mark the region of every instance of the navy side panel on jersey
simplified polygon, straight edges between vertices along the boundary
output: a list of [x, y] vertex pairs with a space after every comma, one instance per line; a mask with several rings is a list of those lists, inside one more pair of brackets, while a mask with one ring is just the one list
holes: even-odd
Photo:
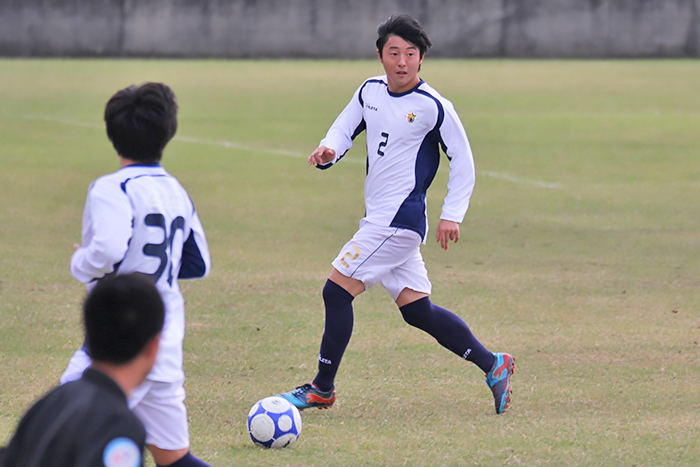
[[415, 175], [416, 184], [409, 196], [405, 199], [391, 223], [392, 227], [404, 228], [416, 231], [424, 238], [427, 230], [426, 207], [426, 193], [433, 181], [439, 167], [440, 159], [440, 146], [444, 146], [440, 133], [440, 128], [444, 118], [444, 110], [442, 104], [430, 94], [419, 89], [414, 92], [427, 96], [435, 102], [438, 108], [438, 118], [435, 127], [427, 134], [420, 147], [416, 158]]
[[191, 232], [183, 247], [181, 266], [178, 276], [179, 279], [189, 279], [202, 277], [206, 272], [206, 265], [200, 250], [195, 240], [193, 230]]

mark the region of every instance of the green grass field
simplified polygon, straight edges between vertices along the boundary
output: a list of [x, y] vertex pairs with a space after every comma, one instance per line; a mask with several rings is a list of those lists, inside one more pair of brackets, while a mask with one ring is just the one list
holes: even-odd
[[[81, 339], [79, 312], [84, 287], [71, 278], [68, 268], [73, 243], [78, 242], [84, 198], [91, 180], [118, 167], [100, 118], [106, 101], [115, 91], [130, 84], [159, 79], [173, 86], [181, 107], [179, 133], [167, 150], [162, 164], [188, 188], [207, 231], [214, 263], [210, 278], [182, 284], [187, 301], [186, 373], [193, 453], [217, 466], [376, 466], [539, 465], [700, 466], [700, 106], [699, 61], [448, 61], [427, 59], [421, 76], [455, 104], [470, 137], [477, 165], [477, 184], [459, 243], [444, 253], [431, 237], [423, 252], [434, 286], [433, 301], [459, 313], [488, 348], [511, 352], [517, 360], [511, 411], [498, 417], [481, 373], [405, 323], [381, 286], [355, 300], [355, 330], [337, 381], [339, 401], [332, 410], [303, 412], [304, 434], [291, 449], [264, 452], [251, 444], [245, 426], [247, 410], [260, 398], [293, 388], [313, 378], [323, 322], [321, 291], [333, 257], [354, 232], [363, 213], [364, 140], [360, 140], [340, 165], [325, 173], [308, 167], [305, 159], [364, 78], [383, 73], [376, 62], [316, 61], [0, 60], [0, 445], [6, 442], [27, 405], [54, 385]], [[448, 173], [444, 163], [429, 195], [430, 223], [436, 227]]]

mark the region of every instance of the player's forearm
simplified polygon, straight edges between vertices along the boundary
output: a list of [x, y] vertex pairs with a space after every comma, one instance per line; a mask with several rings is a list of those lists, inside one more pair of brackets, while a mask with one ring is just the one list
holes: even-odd
[[445, 197], [440, 218], [446, 220], [458, 223], [462, 223], [468, 209], [472, 192], [472, 190], [465, 186], [458, 189], [448, 189], [448, 195]]
[[441, 128], [441, 136], [446, 153], [450, 160], [450, 169], [447, 195], [444, 201], [441, 219], [461, 223], [467, 211], [475, 183], [475, 168], [473, 156], [468, 138], [459, 118], [449, 102], [445, 106], [445, 119]]
[[110, 250], [91, 244], [86, 247], [82, 247], [76, 250], [71, 259], [70, 269], [73, 277], [77, 280], [83, 283], [89, 283], [106, 275], [112, 273], [123, 258], [127, 249]]
[[475, 172], [473, 160], [470, 152], [464, 152], [458, 156], [454, 156], [450, 162], [450, 172], [448, 184], [448, 193], [444, 200], [442, 211], [440, 218], [454, 222], [461, 223], [466, 215], [475, 183]]
[[324, 164], [318, 164], [323, 167], [327, 167], [336, 163], [353, 145], [352, 140], [348, 134], [347, 134], [343, 128], [331, 127], [325, 138], [320, 142], [320, 146], [324, 146], [335, 151], [335, 157], [330, 161]]
[[84, 283], [89, 283], [95, 279], [99, 279], [114, 271], [116, 267], [124, 258], [128, 249], [133, 233], [133, 215], [130, 202], [121, 188], [118, 184], [109, 183], [103, 179], [99, 179], [92, 186], [89, 192], [84, 213], [82, 246], [75, 251], [71, 260], [71, 272], [74, 278]]
[[462, 223], [468, 209], [472, 192], [473, 191], [466, 186], [457, 189], [453, 188], [448, 190], [448, 195], [445, 197], [440, 218], [441, 219], [458, 223]]

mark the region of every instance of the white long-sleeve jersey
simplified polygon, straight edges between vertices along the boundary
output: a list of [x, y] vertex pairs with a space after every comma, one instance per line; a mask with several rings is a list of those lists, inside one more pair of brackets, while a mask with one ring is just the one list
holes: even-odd
[[452, 104], [422, 80], [415, 88], [400, 94], [389, 92], [386, 75], [367, 79], [357, 90], [349, 103], [337, 118], [320, 144], [336, 151], [336, 159], [319, 168], [325, 169], [339, 161], [352, 146], [355, 137], [366, 129], [367, 151], [367, 177], [365, 183], [366, 220], [377, 225], [404, 228], [418, 232], [425, 239], [428, 231], [426, 193], [438, 169], [441, 147], [450, 161], [448, 192], [442, 208], [441, 219], [462, 223], [466, 213], [475, 182], [475, 172], [472, 151], [464, 128]]
[[184, 378], [182, 349], [185, 330], [185, 318], [184, 299], [179, 288], [178, 279], [206, 277], [210, 268], [210, 254], [202, 225], [187, 192], [176, 179], [158, 164], [134, 164], [99, 178], [90, 187], [85, 205], [82, 228], [82, 246], [73, 253], [70, 266], [73, 277], [91, 287], [101, 278], [109, 274], [142, 273], [153, 278], [165, 304], [165, 321], [156, 362], [148, 378], [156, 381], [173, 382]]

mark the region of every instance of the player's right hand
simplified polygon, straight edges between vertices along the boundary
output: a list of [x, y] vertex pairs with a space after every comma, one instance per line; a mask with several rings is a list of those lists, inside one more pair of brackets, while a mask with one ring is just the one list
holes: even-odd
[[308, 159], [308, 164], [316, 167], [319, 165], [325, 165], [335, 159], [336, 154], [335, 150], [329, 148], [325, 146], [320, 146], [312, 152]]

